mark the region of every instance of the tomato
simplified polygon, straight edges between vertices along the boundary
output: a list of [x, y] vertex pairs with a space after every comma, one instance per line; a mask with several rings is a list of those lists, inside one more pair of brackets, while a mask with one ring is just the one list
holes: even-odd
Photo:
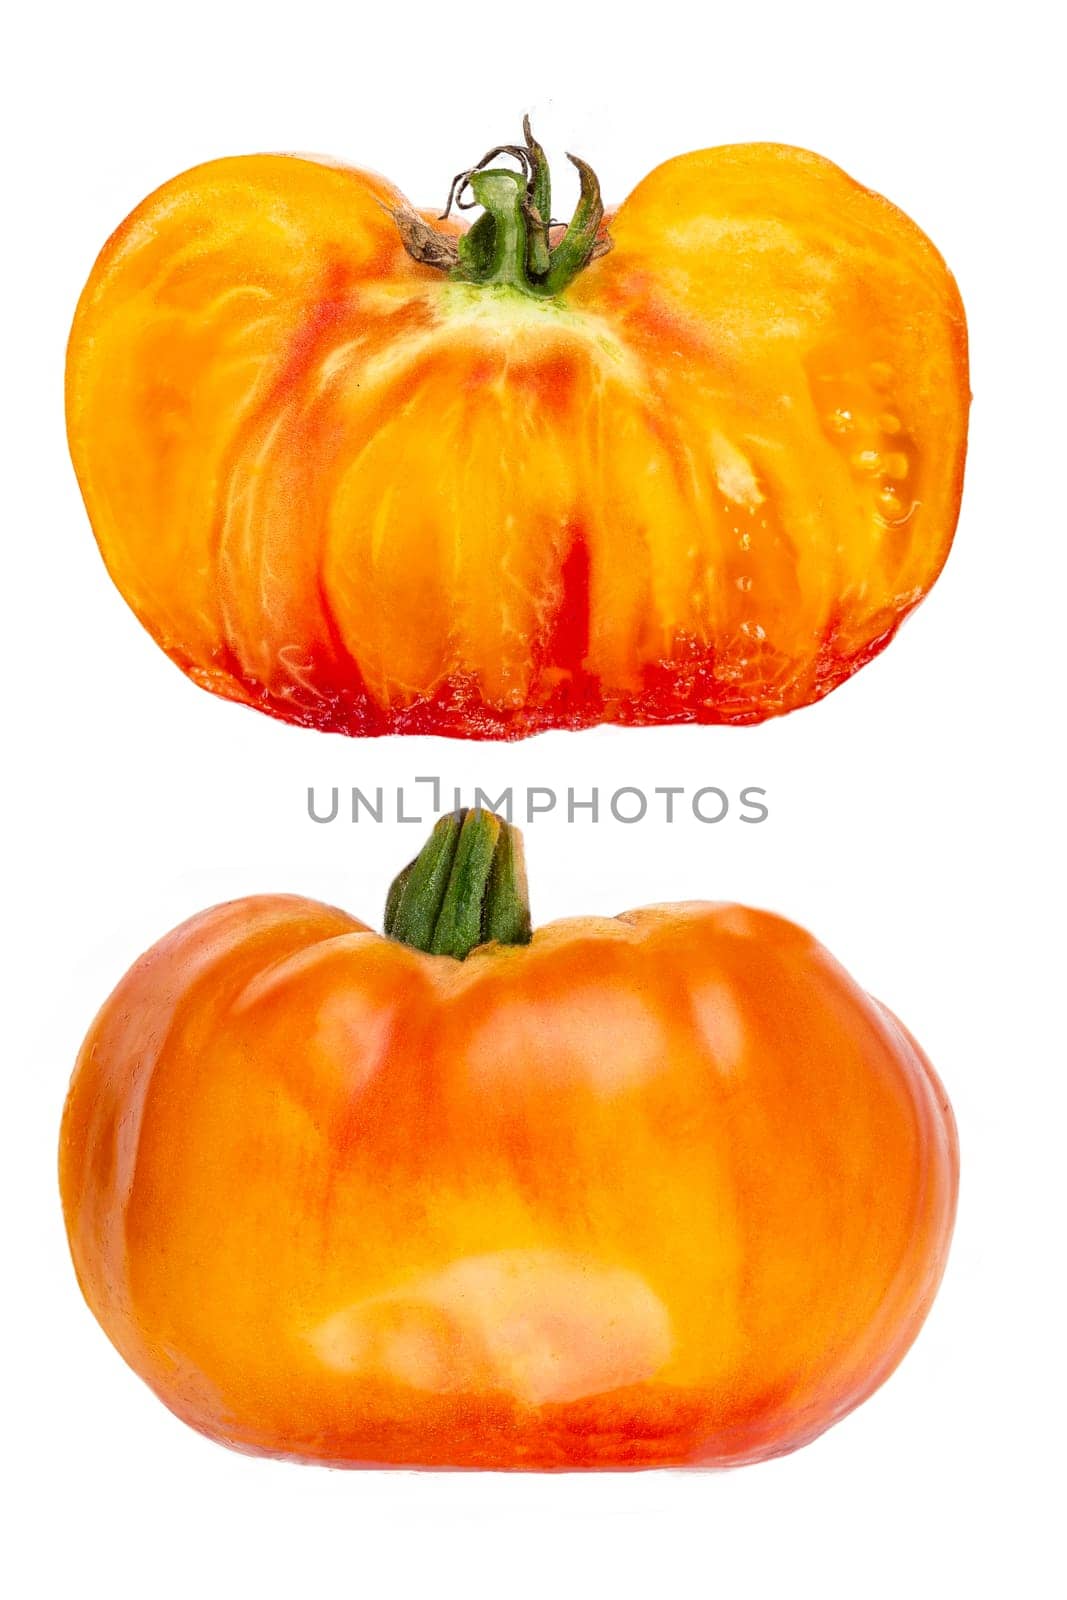
[[766, 143], [682, 155], [655, 170], [606, 222], [594, 174], [580, 162], [583, 196], [568, 234], [544, 228], [552, 197], [543, 151], [528, 137], [521, 173], [482, 166], [463, 178], [486, 211], [469, 233], [423, 220], [385, 181], [342, 166], [272, 154], [215, 161], [177, 177], [146, 199], [108, 241], [81, 296], [70, 341], [67, 390], [69, 443], [91, 521], [111, 576], [157, 643], [202, 687], [291, 721], [352, 734], [410, 732], [500, 739], [597, 723], [754, 722], [819, 699], [883, 648], [938, 575], [951, 543], [960, 503], [968, 403], [965, 317], [953, 279], [932, 244], [904, 214], [815, 154]]
[[693, 903], [559, 922], [528, 934], [514, 834], [487, 813], [443, 821], [391, 897], [384, 938], [340, 910], [292, 896], [262, 896], [217, 907], [180, 926], [133, 966], [95, 1020], [75, 1069], [61, 1135], [61, 1186], [72, 1255], [87, 1302], [122, 1355], [177, 1415], [209, 1436], [247, 1451], [327, 1464], [546, 1469], [726, 1465], [758, 1460], [803, 1445], [865, 1398], [891, 1373], [917, 1334], [941, 1278], [954, 1217], [958, 1153], [949, 1102], [918, 1045], [806, 932], [779, 917], [735, 905]]

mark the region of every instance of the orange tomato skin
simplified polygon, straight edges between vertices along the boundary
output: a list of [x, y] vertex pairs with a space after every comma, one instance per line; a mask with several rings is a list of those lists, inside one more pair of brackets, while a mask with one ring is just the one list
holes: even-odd
[[916, 1336], [941, 1278], [954, 1217], [958, 1163], [953, 1117], [943, 1090], [916, 1044], [807, 933], [780, 918], [734, 906], [694, 904], [550, 924], [525, 948], [482, 947], [465, 962], [418, 954], [330, 908], [294, 897], [260, 897], [214, 908], [175, 930], [135, 965], [97, 1016], [75, 1068], [61, 1136], [61, 1188], [72, 1255], [86, 1300], [121, 1354], [176, 1414], [211, 1437], [248, 1452], [340, 1465], [550, 1469], [733, 1465], [788, 1451], [810, 1440], [869, 1395], [892, 1371]]
[[283, 155], [235, 158], [192, 169], [147, 198], [104, 247], [81, 297], [68, 350], [67, 401], [70, 448], [95, 534], [115, 583], [162, 648], [201, 686], [291, 721], [354, 734], [411, 732], [500, 739], [595, 723], [754, 722], [819, 699], [884, 647], [940, 573], [959, 514], [969, 399], [965, 318], [954, 281], [930, 241], [899, 211], [818, 156], [779, 145], [742, 145], [684, 155], [652, 172], [609, 220], [614, 246], [551, 302], [507, 288], [456, 284], [406, 256], [389, 211], [403, 198], [380, 178]]

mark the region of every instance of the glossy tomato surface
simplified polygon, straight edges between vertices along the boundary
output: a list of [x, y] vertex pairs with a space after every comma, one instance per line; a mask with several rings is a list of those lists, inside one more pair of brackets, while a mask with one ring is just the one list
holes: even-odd
[[392, 213], [407, 204], [387, 182], [344, 167], [274, 154], [222, 160], [191, 170], [151, 195], [108, 241], [83, 291], [70, 340], [67, 394], [70, 447], [93, 527], [113, 579], [159, 645], [201, 686], [292, 721], [358, 735], [406, 731], [498, 739], [596, 723], [754, 722], [818, 700], [883, 648], [941, 571], [960, 503], [969, 397], [965, 321], [955, 283], [933, 245], [905, 215], [820, 156], [762, 143], [707, 150], [673, 159], [647, 177], [608, 221], [614, 245], [554, 298], [537, 299], [509, 286], [458, 283], [407, 255]]
[[949, 1102], [917, 1045], [807, 933], [777, 917], [730, 905], [689, 904], [548, 925], [526, 947], [483, 946], [465, 961], [422, 955], [321, 904], [283, 896], [220, 905], [178, 928], [133, 966], [94, 1022], [75, 1071], [62, 1129], [61, 1186], [73, 1259], [88, 1303], [119, 1351], [176, 1414], [211, 1437], [248, 1451], [332, 1464], [549, 1469], [738, 1464], [797, 1448], [858, 1404], [890, 1374], [918, 1332], [942, 1274], [956, 1205], [957, 1147]]

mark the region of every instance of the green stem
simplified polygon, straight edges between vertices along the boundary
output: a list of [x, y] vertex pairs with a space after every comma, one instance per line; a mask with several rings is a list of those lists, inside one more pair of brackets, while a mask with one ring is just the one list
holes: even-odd
[[386, 904], [385, 931], [388, 936], [422, 951], [463, 960], [478, 946], [493, 941], [503, 944], [528, 944], [532, 934], [520, 832], [490, 812], [468, 809], [439, 819], [419, 856], [394, 879]]
[[506, 169], [491, 168], [472, 173], [467, 182], [476, 201], [487, 213], [458, 243], [459, 263], [451, 275], [458, 280], [483, 284], [500, 284], [530, 292], [539, 292], [529, 277], [528, 262], [528, 225], [525, 213], [526, 181], [522, 174]]
[[[573, 156], [568, 157], [580, 174], [581, 196], [570, 223], [555, 244], [551, 244], [551, 177], [545, 153], [532, 134], [528, 117], [524, 119], [524, 146], [496, 146], [475, 167], [454, 178], [444, 216], [455, 202], [464, 210], [477, 203], [484, 213], [460, 239], [436, 231], [407, 206], [393, 212], [405, 248], [420, 263], [448, 272], [452, 279], [465, 283], [508, 287], [537, 298], [551, 298], [561, 293], [590, 261], [610, 248], [611, 240], [602, 229], [604, 211], [598, 180], [588, 164]], [[521, 171], [491, 166], [490, 162], [503, 153], [520, 162]]]

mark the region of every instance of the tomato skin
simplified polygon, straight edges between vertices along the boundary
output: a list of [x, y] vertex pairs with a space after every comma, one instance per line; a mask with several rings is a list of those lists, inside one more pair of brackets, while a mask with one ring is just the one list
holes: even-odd
[[67, 410], [72, 455], [98, 542], [115, 582], [157, 642], [200, 686], [291, 721], [352, 734], [423, 733], [500, 739], [591, 723], [755, 722], [819, 699], [885, 646], [937, 577], [952, 541], [961, 495], [968, 401], [966, 327], [957, 289], [935, 248], [903, 214], [816, 155], [772, 144], [694, 152], [656, 169], [609, 220], [615, 249], [591, 263], [557, 299], [537, 301], [512, 288], [455, 284], [406, 255], [390, 210], [406, 203], [385, 181], [342, 167], [283, 156], [234, 157], [191, 170], [148, 197], [104, 247], [79, 302], [68, 353]]
[[889, 1375], [916, 1336], [940, 1281], [952, 1228], [959, 1165], [947, 1097], [917, 1046], [808, 934], [782, 919], [736, 906], [689, 904], [548, 925], [525, 947], [483, 946], [464, 962], [419, 954], [331, 908], [293, 897], [263, 896], [213, 908], [176, 929], [133, 966], [95, 1020], [75, 1069], [61, 1134], [61, 1189], [73, 1260], [88, 1304], [122, 1355], [176, 1414], [211, 1437], [249, 1452], [338, 1465], [559, 1469], [741, 1464], [797, 1448], [854, 1407]]

